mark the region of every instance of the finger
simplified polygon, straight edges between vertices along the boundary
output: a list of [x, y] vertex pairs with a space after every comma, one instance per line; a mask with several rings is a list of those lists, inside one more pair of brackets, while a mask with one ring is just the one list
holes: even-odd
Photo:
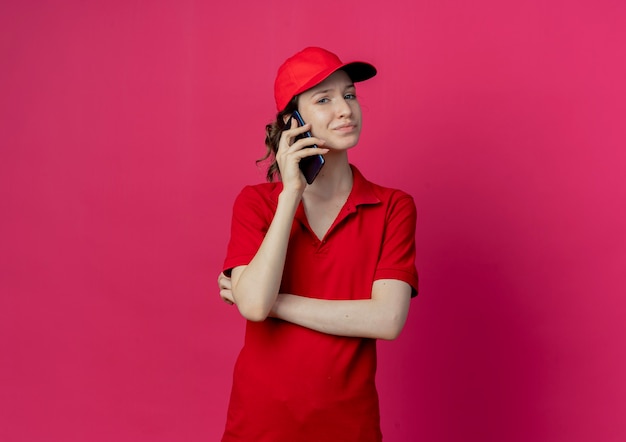
[[222, 287], [223, 286], [230, 286], [231, 282], [231, 278], [227, 276], [222, 272], [218, 275], [217, 281], [218, 285], [218, 286]]
[[284, 139], [287, 143], [287, 145], [292, 145], [294, 139], [298, 136], [303, 134], [311, 129], [311, 124], [306, 123], [302, 126], [298, 126], [298, 122], [292, 118], [292, 123], [290, 128], [284, 130], [281, 136], [281, 140]]
[[220, 280], [218, 284], [220, 289], [231, 289], [232, 287], [232, 282], [230, 278], [225, 277], [221, 279]]
[[308, 148], [303, 148], [293, 153], [294, 158], [299, 162], [302, 158], [318, 155], [324, 155], [329, 152], [330, 149], [321, 147], [306, 147]]
[[288, 152], [294, 152], [302, 150], [306, 148], [321, 148], [325, 145], [325, 141], [319, 138], [315, 137], [305, 137], [300, 139], [295, 142], [289, 147]]
[[232, 292], [229, 290], [221, 290], [220, 292], [220, 296], [224, 302], [225, 302], [230, 305], [232, 305], [234, 304], [234, 300], [232, 296]]
[[[304, 134], [308, 131], [310, 131], [312, 127], [310, 123], [306, 123], [302, 126], [296, 126], [292, 129], [290, 131], [293, 135], [293, 137]], [[304, 137], [307, 138], [309, 137]]]

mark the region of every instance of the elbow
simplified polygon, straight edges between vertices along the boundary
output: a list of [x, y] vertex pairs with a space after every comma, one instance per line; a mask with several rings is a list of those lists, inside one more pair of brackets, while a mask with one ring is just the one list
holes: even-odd
[[258, 292], [251, 292], [244, 290], [236, 286], [233, 289], [233, 297], [240, 314], [247, 320], [254, 322], [263, 322], [269, 315], [272, 304], [270, 302], [269, 296], [263, 296], [263, 294]]
[[389, 327], [388, 329], [384, 330], [379, 339], [390, 341], [392, 341], [396, 339], [400, 336], [402, 329], [402, 327]]
[[258, 304], [245, 304], [241, 305], [237, 304], [238, 308], [241, 315], [247, 320], [254, 322], [262, 322], [267, 318], [269, 314], [269, 310]]
[[391, 341], [397, 339], [400, 335], [404, 327], [406, 317], [394, 317], [389, 320], [381, 330], [380, 334], [379, 339]]

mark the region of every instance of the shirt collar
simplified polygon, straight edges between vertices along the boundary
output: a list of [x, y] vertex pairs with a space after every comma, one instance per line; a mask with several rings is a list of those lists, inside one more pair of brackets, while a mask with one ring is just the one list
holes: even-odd
[[[350, 164], [353, 176], [353, 185], [347, 202], [354, 207], [365, 204], [377, 204], [381, 202], [376, 193], [373, 184], [365, 178], [355, 165]], [[277, 204], [279, 196], [283, 188], [282, 183], [278, 182], [271, 193], [271, 199]]]
[[348, 200], [356, 206], [363, 204], [376, 204], [381, 202], [377, 195], [371, 182], [366, 179], [354, 165], [350, 165], [353, 173], [353, 186], [350, 194]]

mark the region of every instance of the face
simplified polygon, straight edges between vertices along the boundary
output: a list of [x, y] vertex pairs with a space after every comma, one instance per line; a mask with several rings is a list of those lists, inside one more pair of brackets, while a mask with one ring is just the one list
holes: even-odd
[[314, 136], [322, 139], [326, 142], [325, 147], [335, 150], [346, 150], [356, 145], [359, 139], [361, 128], [361, 109], [356, 96], [356, 92], [353, 82], [344, 71], [339, 70], [328, 77], [325, 81], [301, 94], [298, 100], [298, 108], [305, 122], [310, 123], [312, 127], [311, 131]]

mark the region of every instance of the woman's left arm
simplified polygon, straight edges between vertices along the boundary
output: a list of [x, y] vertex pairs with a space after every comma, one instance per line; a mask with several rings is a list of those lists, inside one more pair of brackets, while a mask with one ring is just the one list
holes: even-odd
[[403, 281], [391, 279], [380, 279], [373, 283], [371, 299], [355, 300], [329, 300], [304, 297], [288, 294], [279, 294], [277, 299], [271, 311], [270, 316], [324, 333], [342, 336], [392, 340], [398, 337], [404, 326], [408, 314], [411, 297], [411, 286]]

